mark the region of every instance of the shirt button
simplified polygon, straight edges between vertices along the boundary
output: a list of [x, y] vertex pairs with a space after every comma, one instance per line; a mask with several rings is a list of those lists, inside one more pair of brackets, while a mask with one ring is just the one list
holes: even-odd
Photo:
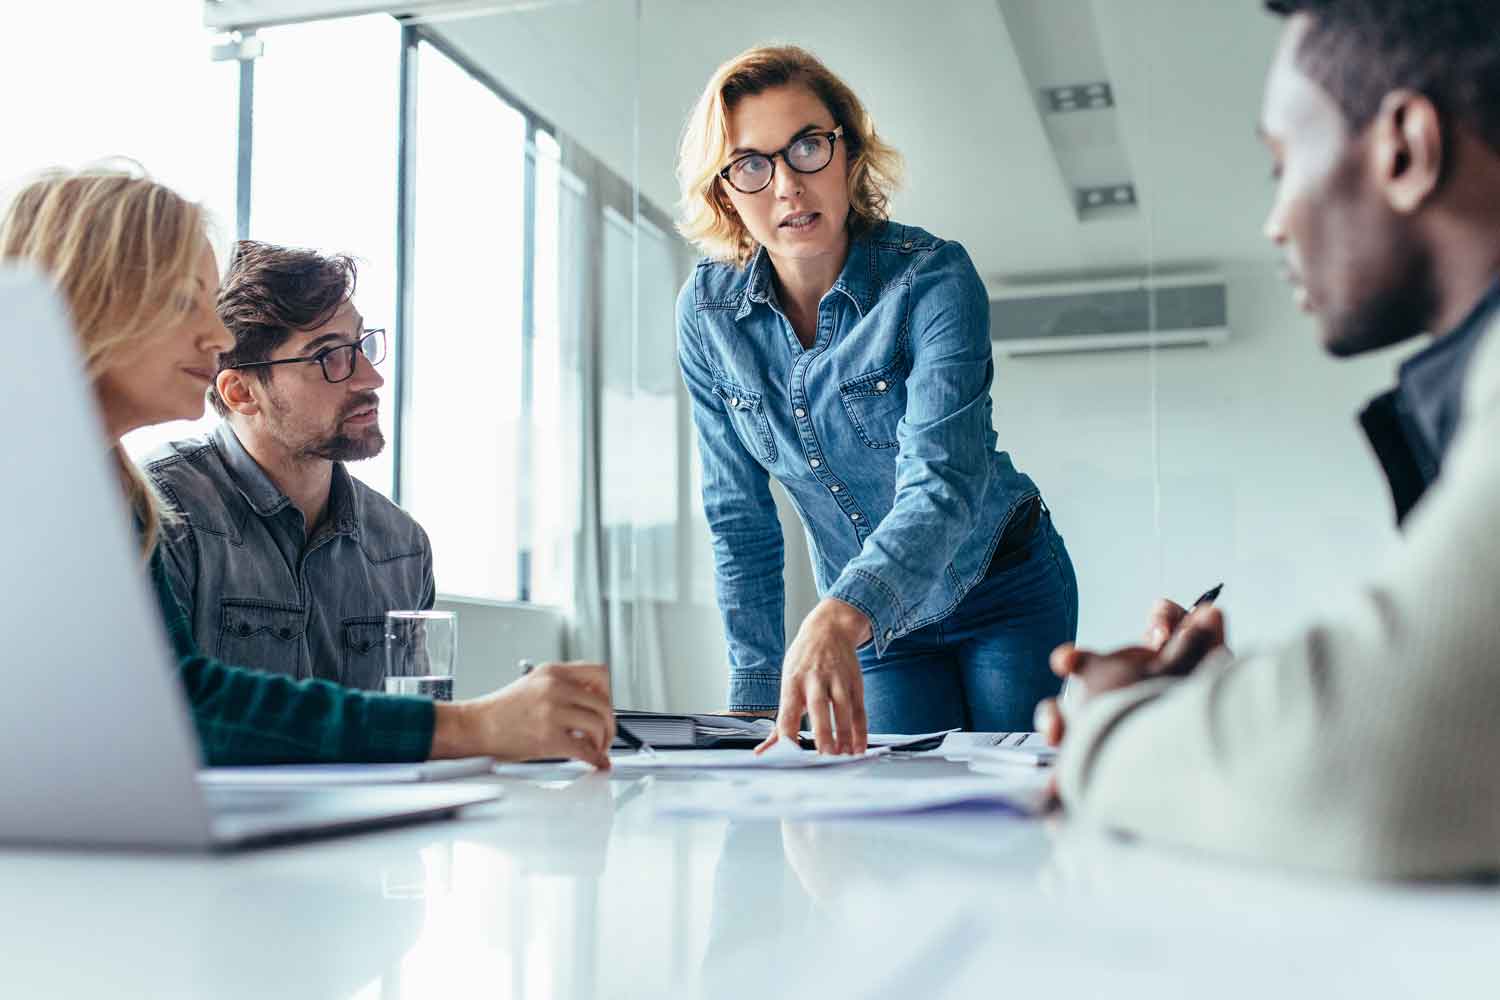
[[913, 246], [913, 242], [908, 240], [903, 243], [903, 249], [910, 250]]
[[810, 462], [811, 467], [815, 469], [820, 467], [822, 463], [819, 459], [813, 458]]
[[738, 408], [739, 403], [739, 399], [736, 397], [731, 397], [729, 401], [732, 408]]
[[875, 387], [877, 392], [885, 392], [888, 388], [888, 383], [883, 380], [877, 382]]
[[858, 512], [851, 514], [851, 520], [856, 522], [861, 520], [862, 515]]
[[888, 629], [884, 634], [884, 639], [888, 642], [893, 639], [893, 631]]
[[806, 411], [802, 408], [798, 408], [794, 410], [796, 418], [802, 418], [806, 416]]
[[841, 492], [841, 485], [833, 485], [830, 492], [837, 493]]

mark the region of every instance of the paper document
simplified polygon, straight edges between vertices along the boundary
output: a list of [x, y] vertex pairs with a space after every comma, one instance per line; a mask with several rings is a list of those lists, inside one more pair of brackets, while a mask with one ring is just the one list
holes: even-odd
[[1018, 731], [1014, 732], [950, 732], [936, 750], [930, 751], [930, 755], [957, 761], [970, 761], [976, 752], [1002, 748], [1024, 748], [1028, 750], [1046, 745], [1039, 733]]
[[996, 769], [1012, 768], [1019, 766], [1037, 767], [1052, 765], [1059, 753], [1059, 748], [1048, 745], [1036, 734], [1030, 734], [1036, 738], [1021, 744], [975, 749], [968, 758], [971, 770], [983, 773], [1004, 773]]
[[616, 769], [625, 770], [646, 769], [655, 770], [695, 769], [700, 770], [787, 770], [828, 767], [860, 763], [888, 753], [889, 748], [872, 748], [862, 755], [843, 755], [821, 754], [792, 747], [781, 742], [759, 756], [752, 750], [698, 750], [670, 751], [651, 754], [629, 753], [611, 754], [611, 763]]
[[1000, 781], [992, 778], [926, 779], [909, 781], [865, 778], [828, 778], [773, 781], [747, 779], [658, 789], [655, 811], [677, 815], [707, 815], [736, 819], [811, 819], [905, 814], [963, 807], [999, 809], [1023, 815], [1035, 815], [1044, 808], [1045, 783], [1034, 781]]
[[351, 785], [409, 783], [444, 780], [490, 773], [495, 763], [491, 757], [469, 757], [465, 758], [405, 764], [310, 764], [218, 767], [199, 770], [198, 777], [200, 784], [212, 786], [279, 785]]
[[[924, 734], [905, 734], [871, 733], [867, 735], [867, 747], [886, 747], [893, 750], [901, 750], [909, 747], [919, 749], [928, 744], [940, 747], [947, 735], [957, 734], [957, 730], [946, 730]], [[814, 734], [810, 731], [801, 731], [800, 736], [803, 740], [810, 741], [814, 740]]]

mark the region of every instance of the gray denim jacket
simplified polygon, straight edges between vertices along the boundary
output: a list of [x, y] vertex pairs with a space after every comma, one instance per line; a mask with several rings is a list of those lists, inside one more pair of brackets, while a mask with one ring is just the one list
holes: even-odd
[[302, 514], [247, 453], [228, 424], [221, 422], [211, 434], [169, 444], [146, 460], [145, 470], [169, 504], [181, 513], [185, 523], [167, 528], [161, 543], [168, 578], [190, 620], [200, 650], [227, 663], [302, 678], [319, 678], [362, 690], [382, 687], [384, 671], [383, 616], [390, 609], [429, 609], [435, 600], [431, 547], [425, 531], [401, 509], [348, 474], [342, 463], [335, 464], [328, 513], [314, 536], [308, 540]]

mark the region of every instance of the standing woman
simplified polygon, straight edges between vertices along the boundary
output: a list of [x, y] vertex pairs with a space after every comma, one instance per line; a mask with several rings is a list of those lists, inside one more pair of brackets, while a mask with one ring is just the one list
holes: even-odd
[[[1035, 484], [996, 449], [990, 393], [993, 367], [987, 291], [962, 246], [887, 219], [887, 203], [900, 163], [852, 91], [811, 54], [794, 46], [749, 49], [716, 70], [686, 125], [679, 154], [680, 231], [706, 254], [678, 296], [678, 357], [691, 398], [702, 458], [703, 500], [715, 550], [718, 597], [730, 648], [729, 710], [778, 716], [777, 729], [765, 744], [796, 735], [806, 710], [820, 751], [863, 752], [868, 732], [925, 732], [957, 727], [986, 731], [1029, 730], [1035, 705], [1059, 690], [1047, 660], [1053, 648], [1076, 637], [1078, 591], [1070, 560]], [[785, 647], [782, 534], [768, 484], [772, 475], [783, 485], [807, 530], [821, 599]]]

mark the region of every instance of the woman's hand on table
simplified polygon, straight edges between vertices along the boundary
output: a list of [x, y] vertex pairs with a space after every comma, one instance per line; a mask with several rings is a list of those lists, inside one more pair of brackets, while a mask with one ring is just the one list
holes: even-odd
[[817, 749], [820, 753], [861, 754], [866, 750], [868, 730], [860, 665], [855, 649], [872, 635], [870, 623], [863, 613], [836, 598], [824, 598], [804, 620], [783, 661], [782, 681], [776, 727], [755, 752], [763, 752], [784, 737], [796, 745], [803, 713], [809, 715]]

